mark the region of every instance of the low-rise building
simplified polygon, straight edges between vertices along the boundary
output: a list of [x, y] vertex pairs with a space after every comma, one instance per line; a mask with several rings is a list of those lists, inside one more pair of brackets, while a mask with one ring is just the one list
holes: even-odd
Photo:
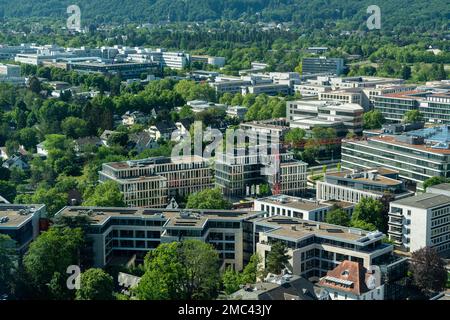
[[171, 134], [177, 130], [177, 128], [176, 124], [169, 120], [165, 120], [157, 122], [153, 125], [151, 125], [148, 129], [144, 130], [149, 133], [151, 138], [155, 140], [156, 141], [160, 140], [158, 139], [170, 140], [172, 136], [173, 135]]
[[297, 128], [301, 128], [307, 130], [312, 130], [315, 126], [330, 127], [335, 128], [338, 136], [345, 136], [346, 133], [351, 132], [358, 134], [362, 133], [363, 126], [362, 119], [364, 111], [359, 104], [343, 103], [332, 101], [298, 100], [294, 101], [288, 101], [286, 104], [286, 118], [290, 127]]
[[132, 126], [136, 124], [146, 124], [150, 118], [150, 117], [141, 112], [137, 111], [133, 111], [133, 112], [128, 111], [123, 115], [122, 116], [122, 124], [126, 126]]
[[288, 268], [293, 274], [301, 276], [312, 281], [316, 281], [325, 276], [328, 271], [333, 269], [344, 260], [354, 261], [367, 268], [373, 265], [378, 265], [389, 259], [393, 252], [393, 245], [383, 243], [384, 235], [380, 232], [369, 232], [359, 229], [339, 226], [296, 218], [281, 216], [273, 216], [259, 219], [254, 222], [256, 244], [257, 251], [262, 257], [262, 267], [265, 267], [266, 258], [273, 244], [278, 241], [284, 242], [288, 249], [289, 260]]
[[262, 94], [270, 95], [274, 96], [280, 94], [284, 95], [288, 95], [291, 93], [291, 89], [289, 85], [285, 84], [282, 84], [273, 83], [269, 84], [260, 84], [242, 87], [241, 92], [242, 95], [253, 94], [257, 95]]
[[309, 281], [301, 277], [288, 274], [283, 275], [269, 275], [264, 281], [246, 285], [241, 289], [235, 292], [228, 297], [229, 300], [300, 300], [309, 301], [318, 300], [314, 289], [314, 285]]
[[389, 195], [396, 199], [404, 198], [413, 195], [413, 192], [407, 190], [403, 181], [399, 180], [398, 175], [400, 172], [384, 168], [376, 168], [362, 171], [356, 171], [346, 170], [339, 172], [325, 174], [323, 181], [316, 181], [316, 198], [319, 200], [337, 200], [355, 203], [359, 203], [364, 198], [368, 198], [381, 199], [384, 195]]
[[345, 260], [332, 270], [327, 272], [327, 275], [320, 280], [318, 284], [320, 287], [324, 289], [320, 296], [326, 295], [329, 300], [384, 300], [384, 284], [381, 284], [381, 274], [378, 274], [371, 270], [368, 269], [356, 262]]
[[39, 234], [39, 219], [46, 215], [45, 205], [41, 204], [20, 205], [16, 204], [0, 204], [0, 234], [4, 234], [12, 238], [15, 242], [17, 252], [22, 255], [27, 251], [29, 245]]
[[257, 199], [254, 202], [254, 211], [262, 211], [266, 212], [266, 216], [275, 216], [273, 215], [299, 218], [304, 220], [319, 221], [324, 221], [327, 213], [334, 207], [329, 204], [321, 203], [318, 201], [311, 200], [285, 195], [276, 195]]
[[246, 107], [240, 106], [229, 106], [226, 112], [229, 117], [233, 117], [243, 120], [248, 110]]
[[125, 208], [86, 207], [65, 207], [57, 213], [55, 217], [68, 216], [88, 216], [91, 222], [87, 235], [93, 242], [92, 246], [94, 266], [101, 267], [114, 262], [115, 258], [131, 258], [136, 255], [136, 261], [141, 262], [148, 252], [156, 248], [159, 244], [190, 239], [196, 239], [213, 245], [218, 252], [223, 268], [230, 266], [236, 270], [242, 270], [249, 260], [254, 251], [251, 219], [261, 215], [257, 212], [217, 210], [184, 210], [162, 209]]

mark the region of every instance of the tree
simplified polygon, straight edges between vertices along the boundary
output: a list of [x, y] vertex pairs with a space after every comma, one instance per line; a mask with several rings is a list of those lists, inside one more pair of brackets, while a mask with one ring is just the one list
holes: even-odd
[[422, 122], [423, 120], [423, 116], [419, 110], [410, 110], [406, 112], [403, 118], [403, 122], [406, 123], [411, 123]]
[[213, 189], [208, 189], [189, 195], [187, 203], [185, 208], [194, 209], [229, 209], [233, 206], [229, 201], [224, 198], [222, 192], [217, 188]]
[[367, 224], [371, 224], [379, 230], [383, 230], [383, 220], [382, 216], [383, 212], [383, 204], [379, 200], [367, 197], [366, 198], [362, 198], [360, 202], [356, 205], [353, 213], [351, 221], [353, 226], [355, 227], [363, 225], [358, 221], [361, 221]]
[[368, 112], [364, 113], [363, 117], [364, 129], [380, 129], [385, 122], [385, 120], [381, 112], [377, 110], [373, 110]]
[[401, 73], [401, 78], [407, 80], [411, 78], [411, 73], [412, 75], [411, 68], [411, 67], [407, 65], [403, 65], [405, 66], [402, 66]]
[[35, 148], [39, 141], [38, 142], [37, 134], [38, 134], [36, 129], [32, 128], [22, 128], [18, 133], [18, 138], [21, 145], [22, 145], [28, 150], [31, 148]]
[[367, 231], [376, 231], [377, 229], [377, 227], [371, 223], [366, 222], [362, 220], [353, 220], [352, 218], [350, 226], [352, 226], [350, 227], [361, 229]]
[[14, 241], [8, 236], [0, 233], [0, 295], [9, 293], [11, 288], [13, 275], [15, 267], [15, 250]]
[[432, 291], [435, 292], [441, 291], [445, 288], [447, 280], [447, 272], [445, 268], [445, 262], [438, 254], [435, 249], [429, 247], [425, 247], [412, 253], [410, 268], [413, 278], [413, 283], [423, 291], [428, 292]]
[[306, 134], [305, 130], [304, 130], [300, 128], [296, 128], [289, 130], [286, 134], [284, 138], [286, 143], [294, 144], [299, 143], [303, 140]]
[[277, 274], [281, 274], [281, 272], [287, 265], [290, 258], [288, 254], [288, 249], [284, 243], [280, 242], [275, 242], [272, 246], [270, 251], [267, 256], [266, 266], [266, 270], [271, 273]]
[[259, 188], [259, 195], [262, 196], [262, 197], [271, 195], [271, 193], [272, 193], [269, 185], [267, 184], [261, 184]]
[[112, 134], [111, 135], [108, 139], [108, 145], [118, 145], [124, 147], [127, 145], [128, 141], [128, 134], [125, 132], [116, 132]]
[[336, 207], [329, 211], [326, 215], [326, 219], [325, 219], [327, 223], [336, 225], [345, 226], [349, 226], [350, 224], [350, 219], [349, 215], [345, 211], [340, 208]]
[[144, 264], [145, 272], [137, 288], [135, 289], [137, 297], [142, 300], [152, 300], [165, 299], [198, 300], [214, 298], [217, 294], [220, 282], [219, 267], [219, 259], [217, 251], [210, 245], [197, 240], [186, 240], [181, 242], [165, 243], [160, 245], [154, 250], [149, 252], [145, 258]]
[[240, 289], [240, 286], [242, 282], [242, 275], [238, 272], [236, 272], [230, 265], [222, 275], [222, 281], [225, 293], [229, 295], [235, 292]]
[[29, 83], [29, 89], [33, 92], [37, 94], [39, 94], [41, 90], [42, 90], [40, 81], [37, 79], [38, 78], [34, 76], [30, 78]]
[[26, 194], [21, 194], [17, 196], [14, 202], [17, 203], [24, 204], [43, 203], [46, 205], [46, 209], [47, 217], [51, 218], [60, 210], [65, 206], [66, 206], [68, 201], [67, 194], [59, 191], [55, 188], [48, 188], [46, 185], [38, 187], [34, 194], [30, 195]]
[[[83, 243], [83, 232], [79, 229], [51, 227], [48, 231], [44, 232], [32, 242], [28, 251], [25, 255], [23, 260], [24, 268], [30, 279], [31, 284], [36, 292], [36, 297], [47, 298], [51, 293], [48, 287], [51, 281], [61, 283], [54, 279], [58, 278], [57, 272], [61, 275], [66, 275], [67, 268], [72, 265], [79, 265], [79, 250]], [[66, 291], [66, 288], [59, 289]]]
[[424, 190], [426, 191], [428, 187], [432, 187], [432, 186], [444, 183], [448, 183], [450, 180], [444, 177], [439, 176], [436, 176], [429, 178], [424, 181], [423, 186]]
[[81, 274], [80, 289], [76, 293], [76, 300], [114, 300], [113, 290], [114, 292], [114, 285], [113, 278], [108, 274], [101, 269], [91, 268]]
[[241, 279], [243, 284], [248, 283], [256, 283], [257, 279], [259, 279], [260, 278], [262, 274], [262, 270], [260, 270], [261, 257], [258, 253], [254, 253], [251, 257], [249, 262], [245, 267], [242, 273], [242, 279]]
[[125, 207], [126, 205], [123, 199], [123, 195], [120, 190], [119, 186], [116, 182], [112, 181], [106, 181], [108, 182], [98, 184], [94, 189], [92, 193], [85, 194], [85, 200], [83, 203], [84, 206], [93, 206], [116, 207]]
[[1, 195], [8, 200], [8, 201], [13, 202], [16, 196], [16, 188], [14, 184], [8, 181], [6, 181], [0, 180], [0, 195]]
[[80, 118], [74, 117], [68, 117], [62, 121], [61, 126], [62, 132], [68, 137], [75, 139], [82, 137], [84, 137], [88, 135], [87, 125], [86, 121]]

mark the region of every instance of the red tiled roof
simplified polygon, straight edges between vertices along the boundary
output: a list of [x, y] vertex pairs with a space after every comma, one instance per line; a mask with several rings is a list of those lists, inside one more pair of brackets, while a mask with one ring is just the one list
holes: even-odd
[[[336, 268], [332, 270], [327, 272], [327, 276], [323, 278], [318, 282], [320, 286], [329, 288], [358, 295], [362, 294], [369, 291], [366, 285], [367, 270], [361, 265], [357, 262], [345, 260], [336, 267]], [[341, 282], [346, 284], [337, 283], [339, 280], [344, 282]]]

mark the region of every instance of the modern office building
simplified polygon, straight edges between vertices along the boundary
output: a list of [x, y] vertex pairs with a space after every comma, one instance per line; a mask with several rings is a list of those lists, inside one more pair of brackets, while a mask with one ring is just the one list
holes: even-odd
[[10, 237], [15, 241], [17, 253], [21, 255], [25, 253], [29, 245], [39, 234], [39, 219], [46, 215], [45, 205], [41, 204], [22, 205], [14, 204], [0, 204], [0, 234], [4, 234]]
[[223, 57], [217, 57], [205, 55], [190, 55], [190, 63], [193, 63], [197, 62], [214, 66], [219, 67], [223, 67], [225, 64], [225, 58]]
[[253, 94], [257, 95], [262, 94], [273, 96], [280, 94], [285, 95], [289, 95], [291, 92], [290, 86], [286, 84], [283, 84], [271, 83], [269, 84], [259, 84], [250, 86], [242, 87], [241, 92], [242, 95]]
[[368, 101], [364, 101], [364, 95], [362, 89], [358, 88], [353, 88], [349, 89], [338, 90], [327, 92], [319, 92], [318, 97], [319, 101], [337, 101], [342, 103], [346, 103], [357, 104], [363, 107], [368, 108]]
[[413, 252], [424, 247], [432, 247], [440, 254], [445, 257], [450, 257], [450, 197], [439, 192], [439, 190], [435, 189], [438, 193], [426, 193], [392, 202], [390, 203], [389, 222], [389, 237], [399, 249], [409, 252]]
[[413, 192], [407, 190], [403, 181], [399, 180], [399, 172], [397, 171], [384, 168], [377, 168], [360, 171], [346, 170], [339, 172], [325, 174], [323, 181], [316, 181], [316, 197], [318, 201], [331, 200], [335, 200], [344, 201], [352, 203], [359, 203], [364, 198], [369, 198], [380, 199], [385, 195], [390, 195], [395, 199], [399, 199], [413, 195]]
[[317, 58], [302, 58], [302, 73], [305, 74], [320, 74], [320, 73], [337, 75], [341, 74], [344, 70], [344, 60], [341, 58], [332, 58], [321, 57]]
[[419, 110], [423, 116], [426, 122], [438, 124], [445, 124], [450, 125], [450, 92], [445, 93], [436, 93], [429, 95], [424, 99], [420, 100]]
[[413, 110], [417, 110], [420, 104], [418, 99], [424, 95], [424, 92], [416, 91], [407, 91], [409, 92], [404, 92], [388, 94], [383, 95], [374, 97], [374, 110], [380, 111], [385, 119], [389, 121], [396, 122], [401, 122], [406, 112]]
[[304, 220], [319, 221], [325, 221], [326, 214], [336, 206], [340, 207], [351, 215], [354, 205], [348, 202], [336, 201], [327, 202], [325, 201], [321, 202], [319, 201], [284, 195], [281, 194], [257, 199], [254, 202], [254, 211], [264, 211], [266, 216], [275, 216], [273, 215], [299, 218]]
[[16, 85], [25, 85], [25, 78], [20, 76], [20, 66], [16, 65], [8, 64], [0, 64], [0, 82], [4, 82], [9, 83]]
[[342, 167], [345, 169], [356, 169], [361, 170], [379, 167], [384, 167], [390, 169], [399, 171], [399, 177], [407, 181], [408, 185], [416, 184], [419, 191], [423, 189], [422, 184], [426, 179], [437, 176], [446, 177], [450, 177], [450, 150], [449, 145], [450, 139], [449, 128], [446, 126], [441, 126], [411, 131], [399, 135], [381, 134], [363, 139], [352, 139], [343, 140], [342, 147]]
[[336, 129], [338, 136], [345, 136], [346, 133], [351, 132], [358, 134], [362, 132], [363, 125], [362, 120], [364, 109], [358, 104], [343, 103], [332, 101], [300, 100], [295, 101], [288, 101], [286, 104], [286, 117], [287, 121], [291, 127], [309, 130], [317, 126], [328, 127], [332, 127]]
[[154, 63], [134, 63], [130, 62], [122, 63], [104, 63], [88, 61], [89, 62], [77, 62], [69, 63], [68, 68], [75, 71], [82, 73], [96, 73], [112, 75], [120, 75], [124, 79], [132, 79], [139, 78], [144, 73], [153, 73], [159, 68], [158, 64]]
[[196, 156], [187, 156], [174, 159], [167, 157], [158, 157], [139, 160], [133, 160], [121, 162], [106, 163], [102, 165], [102, 169], [99, 173], [99, 178], [100, 182], [113, 181], [117, 182], [124, 197], [124, 201], [128, 206], [141, 207], [152, 207], [159, 208], [167, 206], [171, 197], [181, 197], [213, 187], [213, 174], [208, 162], [203, 158]]
[[257, 154], [248, 154], [239, 155], [235, 153], [233, 154], [223, 153], [216, 158], [215, 167], [215, 181], [216, 187], [220, 188], [223, 194], [229, 198], [240, 198], [248, 196], [256, 196], [260, 194], [260, 185], [268, 185], [272, 190], [272, 192], [298, 196], [303, 194], [306, 190], [307, 163], [301, 161], [295, 160], [292, 153], [284, 152], [277, 154], [269, 154], [265, 156], [260, 156]]
[[318, 280], [344, 260], [354, 261], [367, 268], [373, 265], [384, 264], [393, 254], [393, 245], [383, 243], [384, 235], [380, 232], [369, 232], [358, 229], [333, 225], [296, 218], [280, 216], [273, 216], [254, 220], [256, 249], [262, 258], [262, 265], [265, 266], [266, 257], [275, 242], [280, 241], [288, 247], [288, 254], [290, 258], [288, 267], [293, 274], [302, 276], [312, 281]]
[[251, 220], [257, 218], [262, 213], [243, 211], [209, 210], [184, 210], [162, 209], [89, 207], [66, 207], [57, 213], [55, 217], [68, 216], [86, 216], [92, 221], [86, 235], [93, 240], [94, 267], [103, 267], [107, 265], [128, 261], [135, 256], [138, 262], [142, 262], [147, 252], [155, 248], [160, 244], [190, 239], [197, 239], [213, 245], [218, 252], [223, 268], [230, 266], [237, 270], [241, 270], [248, 262], [254, 252], [253, 229]]
[[216, 78], [214, 82], [210, 82], [209, 85], [214, 88], [217, 94], [228, 93], [237, 94], [235, 93], [240, 93], [242, 92], [242, 88], [248, 86], [252, 85], [252, 82], [248, 80], [244, 80], [240, 78], [232, 77], [234, 78], [228, 77], [216, 77]]

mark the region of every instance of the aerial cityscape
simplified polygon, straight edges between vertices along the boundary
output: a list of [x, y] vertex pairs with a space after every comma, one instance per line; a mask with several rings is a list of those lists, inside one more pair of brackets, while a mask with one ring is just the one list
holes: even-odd
[[[4, 0], [0, 2], [0, 302], [32, 300], [122, 300], [219, 301], [230, 308], [221, 315], [257, 315], [265, 318], [274, 314], [270, 300], [330, 301], [335, 300], [450, 301], [450, 3], [441, 0], [319, 1], [270, 0], [100, 1]], [[177, 315], [194, 315], [213, 318], [220, 311], [182, 303]], [[264, 304], [232, 305], [247, 300]]]

